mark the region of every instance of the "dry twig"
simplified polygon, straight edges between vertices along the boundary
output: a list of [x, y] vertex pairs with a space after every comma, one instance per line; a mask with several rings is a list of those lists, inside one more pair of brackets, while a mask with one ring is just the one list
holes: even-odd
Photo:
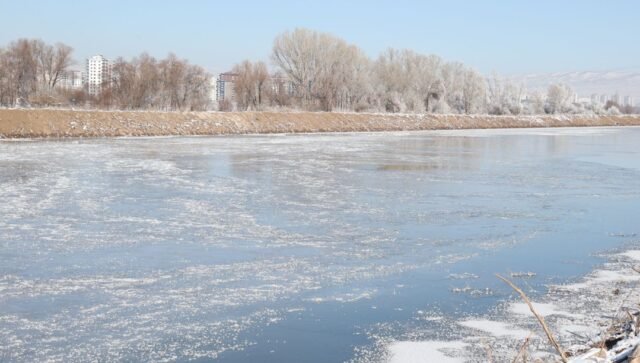
[[524, 292], [511, 281], [498, 274], [496, 274], [497, 277], [506, 283], [519, 294], [539, 322], [543, 329], [550, 343], [555, 349], [558, 353], [564, 363], [567, 363], [568, 361], [566, 354], [557, 341], [553, 335], [551, 331], [545, 322], [543, 317], [536, 311], [531, 302]]
[[493, 351], [490, 345], [483, 339], [483, 345], [484, 345], [487, 356], [487, 362], [490, 363], [494, 363], [493, 352]]
[[513, 360], [512, 363], [517, 363], [517, 361], [520, 357], [525, 351], [530, 342], [531, 337], [533, 333], [530, 333], [525, 340], [519, 350], [517, 354]]
[[629, 358], [629, 363], [640, 363], [640, 348], [636, 348], [635, 350]]

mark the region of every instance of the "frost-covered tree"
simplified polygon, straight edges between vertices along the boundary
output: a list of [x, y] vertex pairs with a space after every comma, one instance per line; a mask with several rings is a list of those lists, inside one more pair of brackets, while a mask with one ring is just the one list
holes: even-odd
[[516, 115], [522, 113], [523, 109], [522, 101], [524, 94], [524, 85], [514, 85], [511, 81], [503, 79], [494, 73], [492, 76], [487, 79], [487, 105], [489, 114], [500, 115]]
[[407, 111], [406, 100], [408, 96], [411, 75], [407, 65], [407, 54], [393, 49], [389, 49], [380, 55], [373, 67], [374, 76], [373, 81], [376, 85], [376, 91], [379, 103], [386, 112], [403, 112]]
[[606, 111], [607, 115], [621, 115], [622, 113], [616, 106], [612, 106]]
[[496, 115], [502, 115], [506, 113], [504, 105], [505, 101], [504, 88], [502, 80], [495, 72], [491, 77], [487, 79], [487, 101], [488, 113]]
[[461, 95], [462, 107], [461, 112], [466, 114], [481, 113], [485, 112], [485, 98], [486, 94], [485, 79], [478, 73], [471, 69], [465, 69], [462, 74]]
[[440, 73], [445, 92], [441, 100], [448, 107], [438, 107], [438, 111], [444, 112], [463, 113], [465, 108], [464, 101], [463, 87], [465, 74], [467, 70], [463, 64], [458, 62], [449, 62], [442, 65]]
[[447, 85], [443, 76], [443, 60], [434, 55], [422, 55], [409, 50], [401, 50], [389, 49], [379, 56], [373, 67], [374, 81], [378, 83], [377, 93], [381, 103], [387, 112], [432, 112], [446, 103]]
[[547, 113], [552, 114], [567, 112], [571, 111], [571, 100], [573, 93], [571, 89], [567, 85], [563, 84], [553, 84], [549, 86], [547, 93], [547, 100], [545, 110]]
[[531, 115], [540, 115], [545, 114], [545, 96], [543, 92], [538, 91], [534, 91], [528, 95], [526, 104], [523, 108], [523, 113]]
[[[414, 67], [412, 67], [414, 81], [413, 88], [415, 95], [423, 104], [425, 112], [432, 112], [442, 108], [442, 104], [446, 104], [447, 84], [444, 79], [443, 74], [443, 62], [440, 57], [433, 55], [415, 55], [411, 60], [414, 62]], [[416, 104], [415, 110], [421, 111], [421, 107]]]

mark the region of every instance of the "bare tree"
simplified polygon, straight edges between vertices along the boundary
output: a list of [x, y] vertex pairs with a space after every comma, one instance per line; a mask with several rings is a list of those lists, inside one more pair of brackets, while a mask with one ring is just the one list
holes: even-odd
[[364, 108], [360, 103], [366, 96], [369, 81], [370, 67], [370, 62], [362, 50], [357, 47], [335, 39], [326, 39], [328, 49], [322, 69], [321, 76], [318, 83], [317, 94], [320, 99], [322, 109], [328, 111], [335, 109], [346, 110], [353, 110], [356, 105], [360, 104], [358, 107]]
[[332, 35], [313, 31], [306, 29], [297, 29], [292, 32], [286, 32], [278, 36], [274, 42], [272, 58], [274, 62], [290, 80], [293, 84], [295, 92], [303, 106], [309, 108], [318, 107], [323, 110], [329, 111], [336, 107], [340, 101], [347, 102], [353, 92], [349, 87], [359, 75], [353, 70], [360, 70], [366, 58], [361, 50], [355, 46], [348, 44], [343, 40]]
[[158, 105], [159, 89], [159, 74], [157, 60], [145, 52], [140, 55], [129, 62], [119, 57], [114, 63], [112, 72], [113, 74], [112, 90], [114, 99], [118, 102], [120, 108], [133, 109], [148, 109], [153, 108]]
[[294, 89], [293, 83], [289, 79], [289, 78], [279, 71], [278, 71], [270, 76], [266, 90], [266, 98], [268, 99], [271, 106], [282, 107], [291, 107], [291, 97]]
[[21, 99], [24, 102], [28, 102], [29, 97], [36, 92], [37, 82], [37, 62], [34, 49], [37, 45], [38, 41], [25, 39], [20, 39], [9, 44], [8, 52], [9, 62], [9, 66], [13, 74], [12, 81], [12, 87], [15, 87], [16, 93], [16, 97]]
[[[277, 68], [275, 74], [270, 77], [266, 63], [245, 61], [234, 66], [234, 86], [239, 108], [245, 110], [260, 110], [267, 106], [290, 107], [329, 111], [335, 110], [352, 111], [374, 110], [391, 112], [440, 113], [483, 113], [502, 114], [575, 112], [577, 108], [570, 103], [571, 90], [558, 84], [550, 87], [543, 105], [541, 96], [532, 101], [528, 96], [524, 106], [525, 88], [495, 75], [485, 80], [475, 71], [458, 62], [447, 62], [435, 55], [423, 55], [410, 50], [388, 49], [375, 60], [371, 60], [360, 48], [330, 34], [304, 29], [296, 29], [278, 35], [274, 41], [271, 59]], [[115, 107], [126, 109], [201, 110], [209, 108], [211, 93], [211, 76], [206, 70], [172, 54], [161, 61], [145, 53], [130, 60], [119, 58], [112, 65], [112, 79], [97, 98], [59, 89], [60, 79], [72, 64], [72, 48], [61, 43], [51, 46], [40, 40], [20, 39], [0, 50], [0, 105], [14, 104], [19, 100], [36, 105], [62, 101], [68, 104], [89, 98], [90, 102], [101, 107]]]
[[289, 78], [294, 84], [298, 95], [306, 101], [310, 101], [312, 97], [312, 90], [319, 75], [320, 71], [319, 63], [322, 57], [322, 50], [320, 47], [320, 34], [306, 29], [297, 29], [292, 32], [286, 32], [278, 36], [274, 41], [272, 57], [274, 62]]
[[4, 105], [4, 106], [12, 104], [15, 98], [13, 94], [12, 79], [11, 65], [10, 65], [8, 52], [0, 47], [0, 105]]
[[115, 100], [119, 108], [130, 109], [196, 110], [205, 110], [209, 104], [211, 89], [211, 75], [201, 67], [189, 64], [188, 61], [180, 59], [172, 53], [167, 58], [159, 62], [146, 52], [130, 61], [118, 57], [113, 65], [113, 76], [111, 92], [107, 94]]
[[185, 87], [184, 81], [187, 71], [187, 63], [179, 58], [171, 52], [166, 59], [162, 60], [159, 64], [159, 71], [162, 82], [161, 83], [161, 92], [160, 101], [164, 108], [171, 109], [184, 109]]
[[99, 95], [94, 97], [82, 91], [58, 87], [60, 81], [73, 63], [72, 56], [73, 49], [61, 42], [51, 46], [41, 40], [19, 39], [9, 44], [6, 49], [0, 48], [0, 105], [12, 105], [17, 102], [38, 105], [55, 103], [68, 104], [83, 104], [87, 101], [97, 106], [106, 108], [113, 107], [128, 109], [204, 110], [209, 107], [212, 87], [210, 74], [204, 69], [172, 54], [160, 62], [145, 52], [129, 61], [119, 57], [112, 65], [111, 78], [106, 80]]
[[51, 103], [58, 94], [54, 90], [56, 84], [62, 73], [66, 71], [72, 62], [72, 49], [60, 42], [54, 47], [38, 39], [19, 39], [9, 44], [7, 49], [0, 52], [0, 104], [12, 104], [17, 101], [25, 104], [34, 102], [34, 104]]
[[184, 89], [182, 103], [186, 109], [191, 111], [202, 110], [206, 110], [208, 107], [210, 102], [211, 88], [211, 75], [202, 67], [195, 65], [188, 65], [184, 80], [183, 79]]
[[36, 50], [36, 55], [39, 71], [40, 81], [48, 92], [52, 92], [61, 76], [73, 63], [71, 55], [74, 49], [62, 43], [58, 43], [54, 46], [48, 45], [40, 41], [39, 40]]
[[136, 71], [134, 66], [121, 57], [119, 57], [112, 63], [112, 75], [113, 77], [110, 91], [112, 92], [114, 101], [117, 102], [119, 108], [129, 108], [132, 99], [135, 91]]
[[239, 107], [246, 110], [251, 109], [257, 110], [261, 108], [265, 99], [267, 83], [269, 79], [269, 75], [267, 67], [264, 62], [259, 62], [253, 63], [245, 59], [242, 63], [235, 65], [232, 71], [237, 75], [234, 85], [234, 89]]

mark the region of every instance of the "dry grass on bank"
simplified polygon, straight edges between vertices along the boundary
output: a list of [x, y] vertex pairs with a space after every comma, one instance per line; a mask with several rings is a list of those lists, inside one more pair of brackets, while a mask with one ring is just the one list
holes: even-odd
[[232, 113], [210, 112], [190, 112], [186, 113], [141, 111], [137, 112], [113, 111], [84, 111], [41, 109], [0, 109], [0, 138], [75, 137], [156, 136], [181, 135], [212, 135], [281, 133], [348, 132], [397, 131], [464, 129], [552, 127], [609, 126], [640, 126], [640, 115], [608, 116], [591, 116], [569, 115], [543, 116], [442, 115], [335, 113], [289, 112], [236, 112]]

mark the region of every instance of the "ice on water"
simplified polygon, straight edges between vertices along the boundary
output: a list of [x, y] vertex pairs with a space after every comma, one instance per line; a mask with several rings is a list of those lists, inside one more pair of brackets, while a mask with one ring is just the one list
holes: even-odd
[[[574, 148], [581, 150], [581, 140], [599, 133], [580, 133], [577, 142], [568, 131], [555, 135], [503, 134], [409, 133], [118, 139], [62, 141], [0, 142], [0, 361], [82, 361], [86, 359], [168, 361], [215, 357], [252, 346], [255, 331], [280, 322], [288, 313], [326, 302], [349, 304], [369, 300], [388, 290], [377, 282], [422, 269], [441, 270], [444, 281], [476, 283], [478, 270], [454, 274], [448, 268], [493, 251], [518, 245], [559, 224], [566, 210], [553, 204], [564, 198], [616, 192], [635, 175], [628, 170], [609, 166], [595, 174], [593, 162], [564, 163], [561, 159]], [[618, 178], [614, 184], [600, 187], [612, 174]], [[606, 135], [620, 136], [618, 131], [606, 130]]]

